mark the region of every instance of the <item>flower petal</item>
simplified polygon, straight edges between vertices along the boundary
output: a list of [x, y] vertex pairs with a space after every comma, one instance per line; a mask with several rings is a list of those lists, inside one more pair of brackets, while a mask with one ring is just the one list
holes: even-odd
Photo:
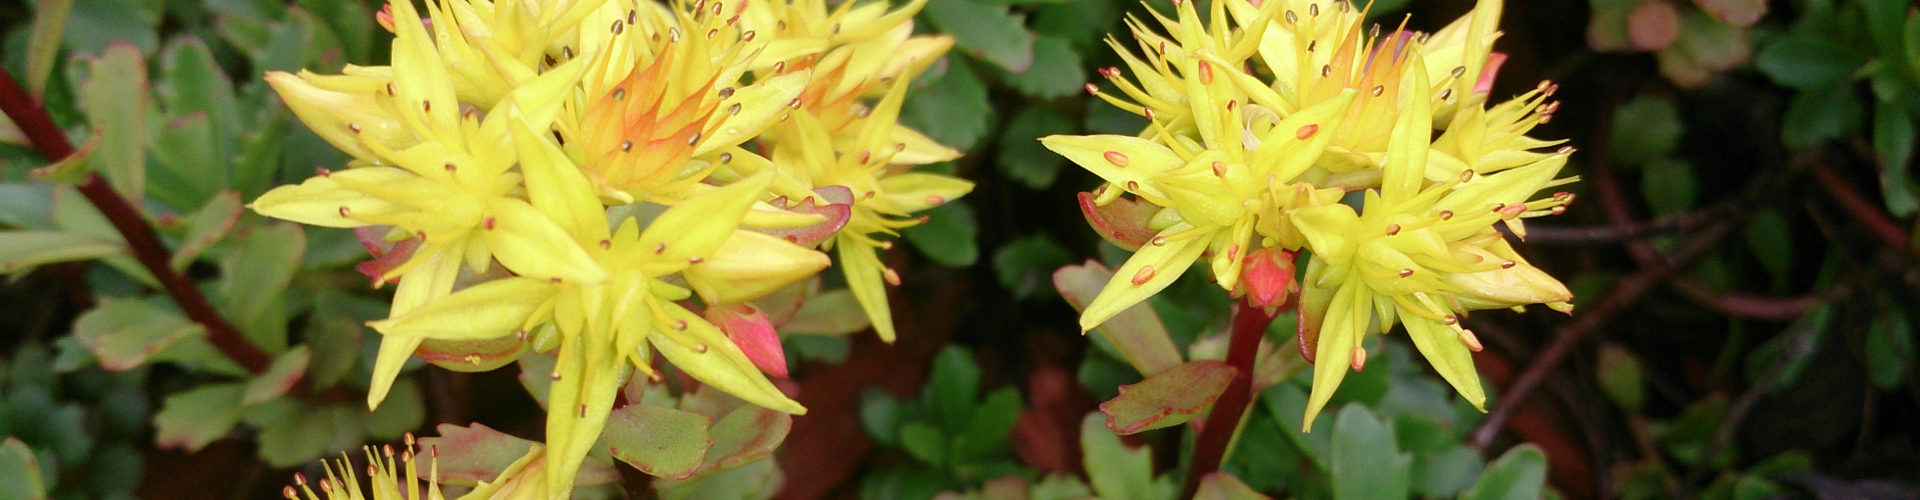
[[1079, 136], [1055, 135], [1040, 139], [1044, 146], [1070, 160], [1112, 184], [1157, 200], [1165, 200], [1168, 196], [1153, 183], [1155, 175], [1183, 166], [1183, 160], [1166, 146], [1138, 137], [1115, 135], [1099, 135]]
[[1471, 352], [1450, 326], [1411, 314], [1402, 314], [1409, 338], [1423, 356], [1445, 380], [1456, 389], [1465, 400], [1481, 411], [1485, 411], [1486, 394], [1472, 360]]
[[439, 299], [428, 302], [418, 308], [392, 318], [370, 322], [369, 326], [386, 335], [457, 340], [479, 340], [495, 338], [515, 333], [540, 304], [550, 299], [556, 288], [545, 279], [519, 277], [495, 280], [470, 287]]
[[1318, 413], [1323, 409], [1350, 369], [1351, 354], [1364, 335], [1370, 316], [1363, 292], [1363, 287], [1347, 284], [1334, 292], [1324, 321], [1321, 325], [1311, 390], [1303, 421], [1302, 432], [1309, 432]]
[[747, 211], [770, 184], [772, 180], [771, 173], [762, 173], [694, 197], [671, 207], [653, 220], [639, 236], [638, 247], [641, 251], [653, 253], [657, 261], [684, 263], [693, 257], [707, 258], [730, 237]]
[[[1210, 237], [1199, 236], [1164, 241], [1159, 246], [1151, 243], [1144, 245], [1118, 269], [1099, 294], [1083, 310], [1079, 322], [1082, 332], [1090, 330], [1130, 307], [1144, 300], [1168, 286], [1186, 271], [1206, 248]], [[1193, 229], [1189, 224], [1181, 223], [1161, 231], [1157, 237], [1171, 236]]]
[[703, 318], [673, 303], [662, 303], [662, 307], [667, 313], [669, 321], [686, 325], [685, 329], [678, 332], [705, 347], [703, 351], [691, 348], [657, 331], [651, 337], [652, 343], [673, 365], [699, 381], [759, 406], [792, 414], [805, 414], [806, 408], [786, 396], [767, 379], [744, 353], [716, 327]]
[[538, 278], [557, 278], [568, 282], [588, 284], [601, 282], [606, 279], [606, 273], [570, 236], [543, 213], [527, 202], [511, 198], [495, 198], [488, 203], [486, 218], [482, 225], [480, 234], [487, 247], [504, 266], [522, 276]]
[[754, 231], [735, 230], [719, 248], [699, 263], [686, 268], [682, 273], [688, 284], [707, 302], [713, 304], [730, 304], [754, 299], [815, 274], [831, 264], [830, 259], [823, 253], [800, 246], [778, 237]]
[[850, 291], [865, 312], [876, 333], [884, 342], [892, 343], [895, 337], [890, 307], [883, 281], [883, 268], [873, 248], [842, 238], [836, 240], [839, 261]]
[[340, 228], [352, 228], [366, 226], [370, 224], [347, 216], [351, 214], [382, 215], [405, 211], [405, 207], [381, 199], [375, 196], [343, 185], [331, 177], [337, 175], [371, 183], [396, 183], [416, 179], [415, 175], [405, 170], [391, 167], [360, 167], [310, 178], [298, 185], [279, 186], [262, 195], [247, 206], [261, 215], [310, 225]]
[[881, 189], [896, 211], [912, 213], [938, 206], [967, 194], [975, 187], [973, 182], [949, 176], [929, 173], [911, 172], [883, 178], [880, 182]]

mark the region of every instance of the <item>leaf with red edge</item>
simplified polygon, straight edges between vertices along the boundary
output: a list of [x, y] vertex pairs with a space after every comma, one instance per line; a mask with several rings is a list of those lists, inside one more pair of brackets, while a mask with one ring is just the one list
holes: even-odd
[[356, 270], [371, 279], [377, 287], [382, 277], [412, 257], [414, 253], [424, 240], [417, 237], [391, 242], [385, 240], [385, 236], [392, 228], [388, 226], [367, 226], [354, 229], [355, 235], [373, 258], [355, 265]]
[[467, 340], [426, 339], [416, 348], [415, 355], [424, 361], [449, 370], [464, 372], [480, 372], [495, 369], [518, 360], [527, 350], [529, 343], [514, 334], [491, 339]]
[[429, 450], [437, 456], [438, 475], [442, 484], [472, 486], [481, 481], [491, 481], [499, 472], [526, 454], [534, 442], [503, 433], [478, 423], [465, 427], [449, 424], [440, 424], [437, 428], [440, 436], [419, 439], [421, 448]]
[[647, 474], [672, 479], [685, 479], [697, 472], [715, 441], [709, 430], [712, 419], [703, 415], [685, 411], [642, 404], [632, 404], [611, 412], [601, 439], [614, 457]]
[[788, 376], [786, 357], [779, 337], [768, 316], [750, 304], [719, 304], [706, 309], [704, 316], [721, 330], [747, 357], [757, 367], [775, 377], [784, 378]]
[[1184, 423], [1214, 402], [1228, 386], [1238, 370], [1222, 361], [1204, 360], [1186, 363], [1148, 377], [1140, 383], [1119, 386], [1119, 396], [1100, 405], [1100, 411], [1107, 416], [1106, 426], [1118, 434], [1130, 434]]
[[784, 441], [792, 426], [792, 418], [789, 414], [753, 405], [744, 405], [730, 412], [711, 427], [714, 444], [708, 451], [706, 463], [698, 473], [703, 475], [733, 468], [767, 457]]
[[242, 402], [242, 406], [252, 406], [284, 395], [306, 376], [312, 353], [307, 345], [299, 345], [278, 357], [272, 362], [267, 371], [255, 377], [247, 383]]
[[1203, 477], [1193, 500], [1267, 500], [1269, 497], [1254, 490], [1236, 477], [1225, 472], [1215, 472]]
[[[1158, 315], [1144, 302], [1121, 312], [1092, 331], [1106, 339], [1120, 354], [1142, 374], [1151, 375], [1184, 362], [1180, 353], [1174, 345]], [[1056, 289], [1077, 309], [1084, 309], [1112, 277], [1113, 272], [1094, 260], [1089, 260], [1083, 265], [1063, 267], [1054, 273], [1053, 280]]]
[[1083, 192], [1078, 194], [1079, 207], [1088, 223], [1106, 241], [1129, 251], [1137, 250], [1152, 239], [1158, 233], [1147, 225], [1153, 215], [1163, 208], [1142, 200], [1123, 196], [1103, 205], [1096, 205], [1097, 196], [1093, 193]]
[[829, 186], [816, 189], [817, 197], [810, 197], [796, 202], [788, 200], [785, 196], [774, 199], [770, 203], [796, 213], [822, 216], [825, 220], [819, 223], [798, 227], [768, 228], [754, 227], [750, 229], [786, 239], [801, 246], [812, 247], [835, 235], [850, 220], [852, 196], [851, 191], [843, 186]]

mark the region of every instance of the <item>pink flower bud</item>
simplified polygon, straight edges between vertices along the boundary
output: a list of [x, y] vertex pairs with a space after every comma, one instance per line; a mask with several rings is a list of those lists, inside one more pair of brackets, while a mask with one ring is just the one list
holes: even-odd
[[1245, 293], [1245, 299], [1248, 305], [1273, 311], [1285, 303], [1294, 286], [1295, 264], [1295, 252], [1274, 248], [1262, 248], [1247, 255], [1240, 283]]
[[734, 344], [739, 347], [754, 365], [769, 374], [779, 378], [787, 378], [788, 372], [783, 347], [772, 323], [766, 314], [749, 304], [720, 304], [707, 309], [704, 314], [709, 321], [720, 328]]

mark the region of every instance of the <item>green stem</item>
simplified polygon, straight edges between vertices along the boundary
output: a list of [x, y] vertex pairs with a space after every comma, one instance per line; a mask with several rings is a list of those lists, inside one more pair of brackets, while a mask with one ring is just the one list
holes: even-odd
[[1226, 362], [1236, 369], [1234, 378], [1214, 404], [1203, 425], [1197, 438], [1191, 464], [1181, 498], [1189, 498], [1194, 495], [1204, 477], [1218, 470], [1226, 455], [1243, 417], [1254, 396], [1251, 386], [1259, 345], [1276, 314], [1259, 307], [1252, 307], [1235, 302]]
[[[203, 326], [212, 345], [231, 360], [252, 373], [263, 373], [271, 362], [268, 355], [243, 337], [231, 324], [224, 320], [188, 278], [174, 271], [169, 264], [170, 254], [153, 229], [133, 206], [96, 173], [90, 173], [76, 188], [116, 229], [125, 239], [132, 254], [158, 282], [189, 318]], [[50, 162], [57, 162], [73, 154], [75, 150], [59, 127], [55, 125], [42, 104], [25, 92], [4, 69], [0, 69], [0, 108], [26, 136], [43, 158]]]

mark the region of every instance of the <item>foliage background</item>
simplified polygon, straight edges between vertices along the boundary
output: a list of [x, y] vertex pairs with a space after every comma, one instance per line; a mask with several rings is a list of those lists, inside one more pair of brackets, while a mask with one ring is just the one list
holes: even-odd
[[[1229, 467], [1256, 489], [1301, 496], [1364, 496], [1342, 464], [1398, 463], [1420, 497], [1456, 496], [1486, 474], [1539, 473], [1538, 458], [1510, 467], [1484, 465], [1521, 442], [1538, 447], [1550, 488], [1567, 497], [1766, 497], [1775, 494], [1920, 495], [1920, 392], [1911, 319], [1920, 280], [1913, 226], [1920, 201], [1912, 175], [1920, 90], [1920, 14], [1902, 0], [1548, 0], [1509, 3], [1496, 49], [1509, 54], [1493, 96], [1512, 96], [1547, 78], [1560, 85], [1561, 108], [1537, 136], [1572, 140], [1580, 201], [1564, 216], [1533, 223], [1523, 253], [1574, 287], [1580, 309], [1570, 318], [1542, 311], [1479, 314], [1468, 321], [1489, 347], [1476, 357], [1493, 395], [1489, 416], [1465, 411], [1403, 347], [1391, 348], [1337, 396], [1340, 430], [1295, 435], [1299, 380], [1267, 391]], [[903, 498], [970, 490], [1011, 473], [1043, 487], [1046, 473], [1097, 473], [1093, 443], [1077, 444], [1082, 416], [1138, 376], [1075, 331], [1074, 313], [1051, 286], [1054, 269], [1091, 258], [1113, 264], [1120, 256], [1085, 227], [1073, 199], [1098, 181], [1041, 148], [1034, 138], [1054, 133], [1133, 133], [1142, 123], [1083, 93], [1115, 59], [1101, 38], [1143, 7], [1126, 0], [934, 0], [917, 20], [958, 40], [954, 54], [921, 80], [902, 121], [969, 155], [946, 168], [980, 185], [963, 203], [942, 206], [889, 257], [907, 284], [895, 291], [902, 340], [888, 347], [867, 336], [789, 338], [801, 402], [808, 406], [777, 455], [787, 496]], [[414, 370], [401, 415], [348, 415], [365, 383], [369, 335], [355, 320], [380, 314], [378, 295], [350, 278], [359, 247], [348, 234], [266, 223], [250, 213], [213, 234], [208, 252], [183, 267], [208, 290], [291, 290], [217, 305], [225, 310], [266, 310], [251, 335], [351, 347], [310, 354], [341, 386], [300, 396], [317, 417], [220, 430], [196, 453], [154, 444], [171, 436], [151, 423], [168, 396], [224, 378], [206, 367], [156, 364], [119, 372], [101, 369], [84, 342], [85, 313], [118, 300], [158, 303], [124, 256], [9, 275], [0, 297], [0, 433], [20, 439], [57, 497], [269, 497], [311, 457], [447, 422], [479, 424], [537, 438], [541, 413], [509, 369], [473, 374]], [[175, 249], [208, 234], [195, 218], [345, 159], [291, 118], [257, 77], [266, 70], [337, 70], [343, 63], [384, 61], [385, 42], [364, 0], [88, 0], [75, 2], [45, 86], [50, 111], [74, 138], [103, 133], [100, 152], [148, 170], [145, 208]], [[28, 173], [45, 163], [17, 141], [0, 145], [0, 227], [85, 231], [85, 208]], [[1226, 301], [1194, 275], [1152, 305], [1181, 345], [1224, 329]], [[33, 20], [50, 2], [0, 6], [1, 62], [16, 77], [32, 73]], [[1378, 20], [1433, 30], [1472, 7], [1466, 0], [1377, 1]], [[1139, 461], [1154, 471], [1178, 470], [1181, 434], [1165, 431], [1128, 438], [1154, 450]], [[100, 100], [146, 95], [145, 114], [109, 117]], [[1344, 436], [1390, 437], [1341, 447], [1367, 453], [1327, 453]], [[143, 69], [141, 82], [99, 78]], [[8, 447], [0, 466], [26, 458]], [[137, 123], [116, 130], [87, 123]]]

